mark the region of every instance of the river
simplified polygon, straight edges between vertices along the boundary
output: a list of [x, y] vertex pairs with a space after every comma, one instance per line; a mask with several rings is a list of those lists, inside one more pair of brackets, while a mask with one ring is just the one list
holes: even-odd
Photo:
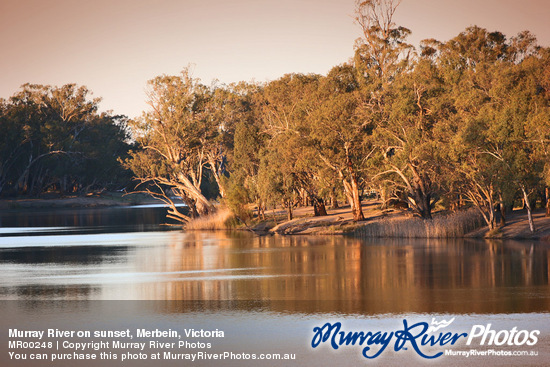
[[[364, 240], [335, 236], [259, 236], [246, 232], [186, 232], [163, 224], [164, 208], [146, 207], [93, 209], [61, 209], [54, 211], [6, 211], [0, 217], [0, 298], [5, 314], [2, 324], [4, 328], [35, 329], [62, 328], [75, 330], [136, 328], [187, 330], [193, 329], [224, 330], [224, 341], [211, 341], [212, 350], [248, 353], [294, 353], [297, 359], [290, 361], [269, 361], [269, 365], [351, 365], [374, 363], [362, 355], [363, 347], [343, 346], [336, 350], [326, 342], [312, 349], [313, 329], [328, 323], [342, 323], [342, 330], [387, 331], [405, 329], [404, 323], [454, 320], [449, 330], [471, 334], [474, 326], [491, 324], [491, 330], [540, 330], [535, 346], [499, 347], [505, 351], [536, 351], [537, 355], [525, 357], [485, 356], [443, 356], [429, 362], [444, 365], [542, 365], [550, 360], [550, 285], [550, 247], [536, 242], [460, 240]], [[423, 365], [427, 360], [411, 349], [396, 350], [393, 343], [375, 359], [387, 365]], [[264, 365], [240, 359], [223, 361], [223, 365]], [[463, 351], [471, 349], [462, 340], [454, 349]], [[132, 365], [151, 365], [149, 360], [134, 360]], [[181, 365], [181, 361], [163, 360], [162, 365]], [[478, 352], [491, 350], [489, 345], [476, 345]], [[194, 361], [198, 365], [212, 365], [210, 361]], [[1, 335], [0, 342], [7, 346], [7, 335]], [[433, 356], [438, 347], [426, 346]], [[99, 365], [110, 365], [112, 361], [102, 361]]]

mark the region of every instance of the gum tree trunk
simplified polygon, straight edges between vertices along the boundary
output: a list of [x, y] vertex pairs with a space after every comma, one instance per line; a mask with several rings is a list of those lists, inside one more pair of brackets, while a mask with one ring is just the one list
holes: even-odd
[[327, 216], [327, 213], [325, 204], [323, 199], [321, 198], [312, 198], [314, 211], [314, 216]]
[[502, 197], [502, 195], [500, 195], [499, 198], [500, 202], [499, 203], [501, 217], [500, 222], [500, 226], [502, 227], [506, 226], [506, 206], [504, 201]]
[[532, 210], [528, 195], [524, 185], [521, 185], [521, 189], [523, 194], [524, 202], [525, 206], [527, 210], [529, 226], [531, 232], [535, 232], [534, 220], [533, 219], [532, 214]]

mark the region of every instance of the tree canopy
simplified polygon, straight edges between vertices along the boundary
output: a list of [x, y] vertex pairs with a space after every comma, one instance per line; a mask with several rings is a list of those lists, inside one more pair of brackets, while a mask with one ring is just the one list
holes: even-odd
[[99, 99], [89, 99], [90, 91], [85, 87], [69, 84], [59, 87], [44, 85], [24, 84], [22, 89], [9, 99], [0, 101], [0, 187], [0, 194], [16, 195], [27, 194], [35, 195], [47, 191], [55, 191], [66, 193], [119, 188], [127, 183], [130, 177], [121, 167], [118, 159], [126, 154], [129, 149], [127, 123], [127, 117], [98, 112]]

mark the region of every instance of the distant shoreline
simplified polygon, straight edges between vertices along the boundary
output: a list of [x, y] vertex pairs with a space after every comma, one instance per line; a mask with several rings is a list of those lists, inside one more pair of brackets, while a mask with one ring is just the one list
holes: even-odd
[[21, 198], [4, 199], [0, 200], [0, 210], [21, 210], [44, 209], [77, 208], [91, 208], [106, 207], [125, 206], [151, 204], [158, 204], [159, 201], [142, 194], [126, 194], [117, 192], [113, 193], [108, 193], [81, 195], [74, 195], [68, 196], [54, 195], [31, 198]]

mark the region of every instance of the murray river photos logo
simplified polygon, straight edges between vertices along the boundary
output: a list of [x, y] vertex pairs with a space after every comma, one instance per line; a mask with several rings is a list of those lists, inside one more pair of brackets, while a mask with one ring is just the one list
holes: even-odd
[[[451, 325], [455, 319], [437, 321], [433, 318], [431, 324], [424, 322], [419, 322], [411, 324], [404, 318], [403, 323], [403, 328], [395, 331], [344, 331], [341, 322], [326, 323], [322, 326], [313, 327], [313, 337], [311, 343], [312, 348], [316, 348], [324, 343], [336, 350], [344, 346], [356, 346], [362, 348], [362, 354], [365, 358], [373, 359], [381, 355], [387, 348], [392, 346], [395, 352], [412, 349], [420, 356], [427, 359], [433, 359], [442, 356], [446, 349], [460, 341], [465, 341], [466, 346], [534, 346], [538, 341], [539, 330], [518, 330], [517, 326], [509, 330], [495, 330], [491, 328], [491, 324], [481, 325], [473, 325], [469, 333], [464, 332], [460, 333], [442, 330]], [[440, 351], [433, 352], [433, 347], [442, 347]], [[425, 351], [429, 346], [431, 353]]]

